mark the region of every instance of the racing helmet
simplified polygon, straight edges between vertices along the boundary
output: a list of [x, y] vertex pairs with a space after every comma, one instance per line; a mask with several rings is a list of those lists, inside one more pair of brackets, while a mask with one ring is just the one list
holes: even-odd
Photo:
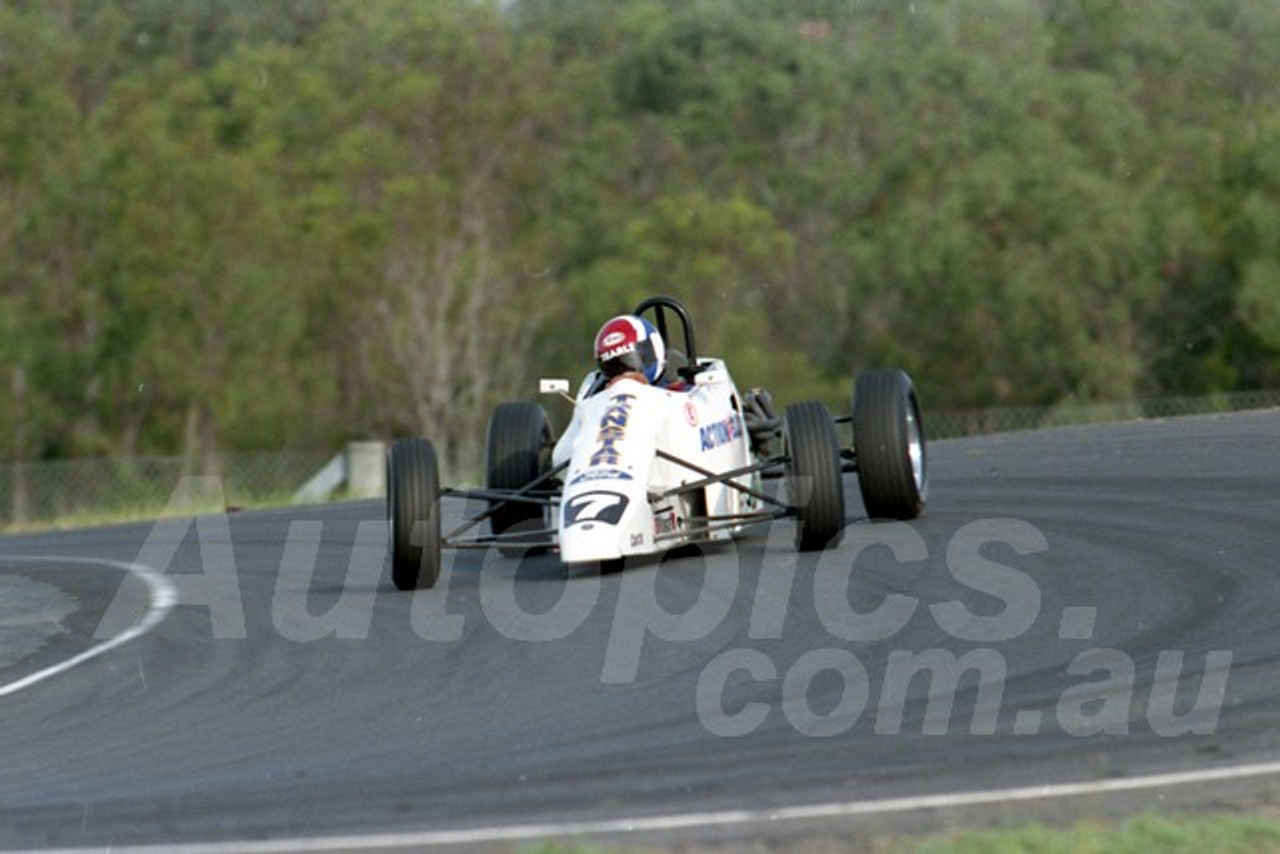
[[611, 319], [602, 326], [595, 339], [595, 355], [598, 366], [604, 376], [611, 379], [625, 372], [637, 372], [643, 374], [651, 384], [657, 384], [665, 369], [665, 347], [661, 336], [655, 327], [645, 319], [630, 315], [620, 315]]

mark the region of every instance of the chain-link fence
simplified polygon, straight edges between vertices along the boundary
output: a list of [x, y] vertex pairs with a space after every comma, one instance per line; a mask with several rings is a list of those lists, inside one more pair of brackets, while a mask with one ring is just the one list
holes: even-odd
[[1000, 408], [969, 412], [953, 412], [933, 413], [926, 410], [923, 415], [928, 436], [936, 439], [961, 437], [1019, 430], [1031, 430], [1084, 424], [1103, 423], [1260, 409], [1280, 406], [1280, 391], [1258, 391], [1239, 393], [1226, 393], [1207, 396], [1148, 399], [1116, 404], [1064, 405], [1047, 408]]
[[[86, 523], [155, 516], [170, 506], [181, 484], [191, 476], [211, 476], [220, 484], [223, 507], [197, 507], [192, 510], [205, 511], [286, 502], [331, 456], [323, 453], [277, 452], [265, 453], [226, 454], [219, 458], [217, 472], [194, 469], [182, 457], [151, 457], [66, 460], [0, 464], [0, 529], [62, 523]], [[205, 491], [207, 500], [216, 496], [217, 489]]]
[[[151, 457], [120, 459], [92, 459], [0, 464], [0, 529], [44, 526], [52, 523], [71, 524], [153, 517], [172, 505], [181, 484], [191, 475], [215, 475], [220, 486], [224, 507], [248, 507], [287, 502], [332, 459], [330, 454], [279, 452], [223, 455], [219, 461], [219, 472], [194, 471], [179, 457]], [[936, 439], [1072, 425], [1236, 411], [1280, 406], [1280, 390], [1193, 397], [1152, 399], [1123, 404], [994, 409], [967, 412], [924, 412], [927, 436]], [[224, 508], [212, 506], [194, 509], [216, 511]]]

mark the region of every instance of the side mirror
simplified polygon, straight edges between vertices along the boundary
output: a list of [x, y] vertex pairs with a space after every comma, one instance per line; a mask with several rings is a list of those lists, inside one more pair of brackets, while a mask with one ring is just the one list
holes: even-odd
[[569, 380], [558, 378], [543, 378], [539, 380], [539, 393], [546, 395], [568, 395], [570, 388]]

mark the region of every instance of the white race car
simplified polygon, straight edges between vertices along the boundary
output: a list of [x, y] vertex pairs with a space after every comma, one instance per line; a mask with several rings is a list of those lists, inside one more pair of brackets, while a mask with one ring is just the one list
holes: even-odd
[[[923, 510], [927, 492], [925, 441], [916, 394], [911, 379], [901, 370], [866, 371], [855, 381], [852, 416], [834, 417], [823, 402], [789, 404], [779, 418], [766, 391], [755, 389], [740, 395], [723, 360], [698, 356], [688, 311], [674, 298], [659, 296], [643, 301], [632, 314], [651, 320], [667, 347], [667, 376], [657, 385], [623, 378], [608, 384], [599, 370], [588, 373], [576, 394], [572, 422], [557, 442], [544, 406], [526, 401], [499, 404], [489, 423], [485, 489], [440, 489], [436, 453], [428, 438], [402, 439], [391, 444], [387, 464], [387, 501], [393, 582], [402, 590], [432, 587], [438, 579], [442, 548], [497, 548], [514, 557], [532, 549], [551, 550], [567, 566], [620, 566], [631, 556], [650, 555], [692, 543], [726, 540], [755, 523], [794, 517], [796, 546], [802, 550], [820, 550], [837, 542], [846, 524], [843, 472], [856, 470], [865, 507], [870, 518], [911, 519]], [[441, 529], [440, 501], [447, 497], [478, 500], [482, 509], [445, 534]], [[568, 380], [542, 380], [542, 392], [568, 396]], [[853, 446], [841, 448], [836, 425], [851, 422]], [[765, 490], [763, 479], [781, 478], [783, 490]], [[678, 323], [684, 351], [669, 347]]]

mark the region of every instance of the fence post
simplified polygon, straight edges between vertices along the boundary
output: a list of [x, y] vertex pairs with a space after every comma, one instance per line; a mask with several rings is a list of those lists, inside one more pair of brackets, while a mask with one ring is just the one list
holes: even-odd
[[353, 498], [373, 498], [385, 496], [386, 487], [386, 443], [379, 441], [357, 441], [347, 444], [347, 493]]
[[12, 516], [11, 523], [22, 524], [27, 523], [30, 510], [26, 461], [27, 450], [27, 393], [28, 389], [26, 369], [24, 365], [14, 365], [11, 377], [11, 387], [15, 417], [12, 458], [15, 462], [13, 473]]

